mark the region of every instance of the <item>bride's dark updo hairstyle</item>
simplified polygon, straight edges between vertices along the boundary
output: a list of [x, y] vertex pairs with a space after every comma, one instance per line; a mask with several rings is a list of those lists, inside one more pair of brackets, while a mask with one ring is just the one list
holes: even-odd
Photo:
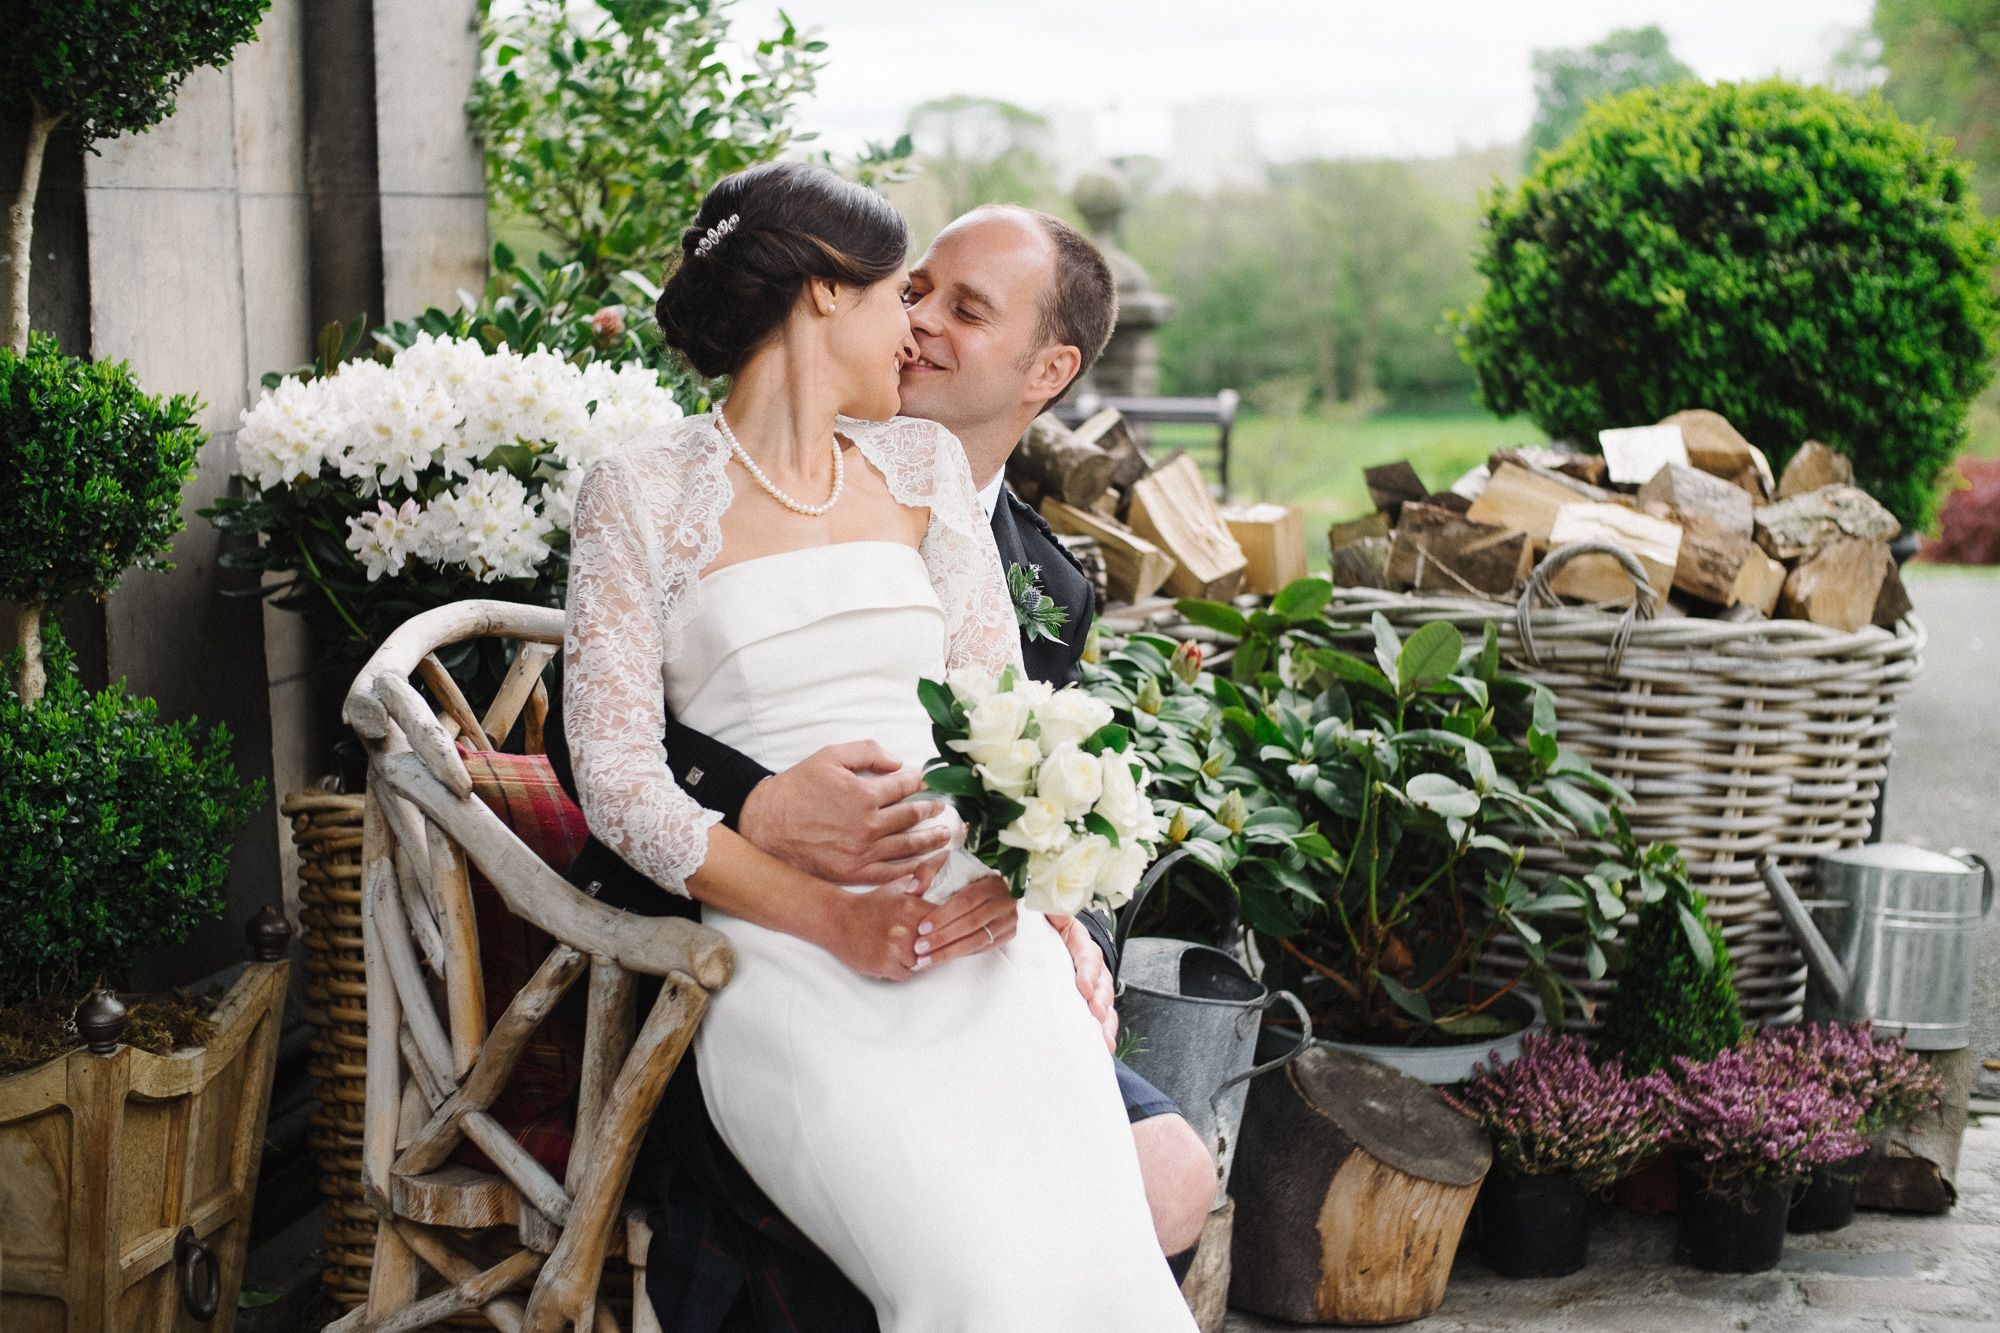
[[667, 281], [657, 302], [656, 315], [665, 343], [679, 351], [700, 375], [710, 378], [734, 374], [787, 317], [805, 283], [814, 277], [862, 287], [893, 275], [906, 258], [910, 237], [904, 217], [882, 197], [821, 167], [781, 161], [760, 165], [724, 178], [709, 192], [692, 224], [682, 233], [679, 265]]

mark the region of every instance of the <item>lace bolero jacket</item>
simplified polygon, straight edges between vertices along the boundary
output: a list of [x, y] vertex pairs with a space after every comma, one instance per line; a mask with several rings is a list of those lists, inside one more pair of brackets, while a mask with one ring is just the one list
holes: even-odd
[[[726, 469], [730, 451], [707, 414], [671, 422], [589, 468], [578, 487], [572, 533], [565, 629], [565, 725], [582, 809], [592, 832], [621, 858], [668, 890], [682, 893], [706, 857], [708, 830], [723, 817], [702, 807], [675, 782], [662, 744], [666, 718], [663, 670], [681, 651], [697, 578], [722, 550], [721, 520], [734, 495]], [[1021, 665], [1018, 630], [993, 539], [958, 439], [937, 423], [910, 418], [868, 423], [841, 418], [838, 428], [882, 474], [898, 503], [930, 510], [920, 553], [946, 618], [948, 666], [992, 669]]]

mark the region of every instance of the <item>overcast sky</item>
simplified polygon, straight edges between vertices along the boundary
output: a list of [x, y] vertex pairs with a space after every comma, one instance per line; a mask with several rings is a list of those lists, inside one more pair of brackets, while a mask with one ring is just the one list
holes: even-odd
[[[1820, 80], [1840, 39], [1866, 22], [1872, 0], [1408, 0], [958, 0], [945, 4], [897, 5], [878, 0], [790, 0], [782, 6], [803, 27], [818, 27], [831, 47], [817, 98], [802, 119], [836, 150], [895, 136], [912, 104], [960, 92], [1001, 97], [1037, 110], [1073, 106], [1091, 111], [1098, 145], [1107, 154], [1167, 151], [1170, 107], [1211, 97], [1253, 104], [1261, 146], [1272, 159], [1311, 155], [1433, 155], [1520, 138], [1533, 115], [1531, 53], [1539, 47], [1587, 45], [1617, 28], [1659, 22], [1677, 54], [1706, 79], [1745, 79], [1775, 74]], [[744, 0], [733, 8], [739, 38], [766, 32], [781, 6], [771, 0]]]

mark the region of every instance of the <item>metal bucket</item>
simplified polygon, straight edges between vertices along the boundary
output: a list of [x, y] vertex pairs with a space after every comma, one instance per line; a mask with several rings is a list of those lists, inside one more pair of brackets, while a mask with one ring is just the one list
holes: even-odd
[[[1270, 991], [1229, 954], [1212, 947], [1169, 938], [1140, 937], [1127, 940], [1120, 961], [1118, 1010], [1122, 1029], [1138, 1039], [1125, 1061], [1130, 1067], [1176, 1101], [1195, 1132], [1209, 1145], [1218, 1165], [1217, 1205], [1225, 1195], [1250, 1078], [1286, 1064], [1311, 1043], [1311, 1023], [1301, 1003], [1287, 991]], [[1303, 1036], [1291, 1051], [1262, 1065], [1253, 1063], [1264, 1009], [1281, 1000], [1299, 1017]]]
[[1950, 856], [1910, 846], [1871, 844], [1830, 854], [1817, 861], [1814, 883], [1818, 891], [1816, 921], [1843, 975], [1824, 977], [1809, 993], [1807, 1013], [1811, 1018], [1849, 1020], [1868, 1018], [1884, 1029], [1905, 1031], [1910, 1049], [1951, 1051], [1970, 1045], [1972, 1000], [1980, 930], [1992, 906], [1995, 886], [1991, 867], [1973, 853], [1955, 850]]

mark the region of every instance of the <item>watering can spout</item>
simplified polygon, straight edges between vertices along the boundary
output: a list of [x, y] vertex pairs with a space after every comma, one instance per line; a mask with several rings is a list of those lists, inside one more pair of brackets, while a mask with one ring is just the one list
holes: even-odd
[[1848, 996], [1850, 984], [1849, 975], [1818, 928], [1805, 905], [1778, 869], [1773, 858], [1765, 856], [1758, 861], [1758, 870], [1788, 928], [1799, 944], [1811, 975], [1835, 999]]

